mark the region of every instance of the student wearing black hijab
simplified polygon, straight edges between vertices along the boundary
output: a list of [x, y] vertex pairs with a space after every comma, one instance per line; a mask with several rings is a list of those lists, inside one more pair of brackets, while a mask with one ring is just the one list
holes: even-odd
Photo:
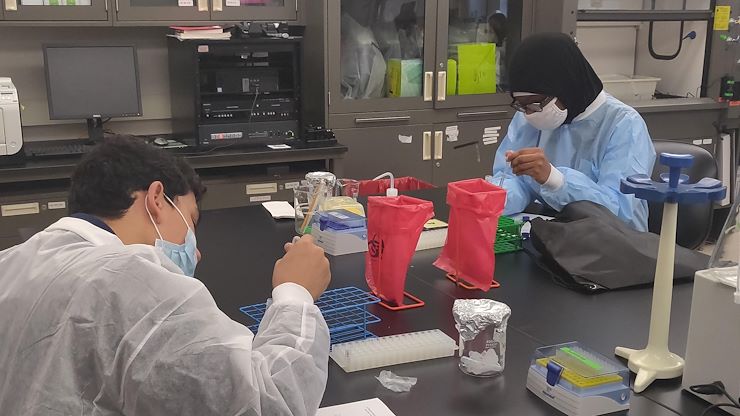
[[602, 83], [572, 38], [562, 33], [544, 33], [531, 36], [522, 41], [511, 60], [509, 71], [509, 83], [513, 100], [511, 106], [517, 111], [496, 154], [493, 170], [493, 184], [501, 183], [507, 191], [505, 214], [522, 212], [533, 200], [538, 200], [559, 211], [570, 202], [588, 200], [605, 206], [626, 223], [641, 231], [647, 230], [647, 204], [631, 195], [623, 195], [619, 189], [621, 179], [636, 174], [650, 174], [655, 160], [655, 152], [645, 122], [635, 110], [603, 91]]

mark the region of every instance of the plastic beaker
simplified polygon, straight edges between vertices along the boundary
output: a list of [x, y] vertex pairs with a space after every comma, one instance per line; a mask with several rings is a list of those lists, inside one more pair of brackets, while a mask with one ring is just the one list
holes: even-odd
[[354, 198], [352, 199], [357, 200], [359, 193], [359, 189], [360, 183], [358, 180], [343, 178], [337, 180], [335, 188], [334, 196], [340, 196]]
[[308, 185], [300, 185], [294, 189], [295, 226], [296, 232], [300, 235], [311, 234], [312, 223], [319, 218], [317, 214], [320, 209], [323, 202], [326, 198], [329, 192], [327, 188], [320, 187], [316, 189], [312, 186]]

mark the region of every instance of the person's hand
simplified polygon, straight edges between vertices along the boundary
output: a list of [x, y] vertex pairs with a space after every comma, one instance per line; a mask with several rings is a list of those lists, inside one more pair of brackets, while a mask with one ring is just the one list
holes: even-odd
[[512, 172], [518, 176], [525, 175], [532, 177], [536, 181], [541, 184], [545, 183], [549, 177], [551, 170], [551, 165], [541, 148], [526, 148], [516, 151], [510, 151], [506, 153], [507, 162], [511, 163]]
[[331, 274], [328, 261], [324, 254], [324, 250], [314, 244], [313, 236], [307, 235], [299, 239], [285, 245], [286, 256], [276, 262], [273, 273], [273, 288], [283, 283], [290, 282], [300, 285], [307, 289], [315, 301], [325, 291], [331, 279]]

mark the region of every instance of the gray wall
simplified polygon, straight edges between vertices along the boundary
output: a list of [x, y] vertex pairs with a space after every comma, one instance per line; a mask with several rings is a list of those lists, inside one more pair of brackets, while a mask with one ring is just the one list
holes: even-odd
[[138, 118], [114, 119], [105, 127], [118, 133], [147, 134], [168, 133], [170, 129], [169, 84], [166, 38], [169, 29], [152, 27], [125, 28], [63, 27], [48, 28], [28, 27], [0, 27], [0, 76], [10, 76], [18, 90], [23, 107], [22, 118], [24, 137], [27, 141], [85, 137], [87, 133], [84, 121], [67, 121], [49, 120], [43, 64], [42, 43], [71, 43], [88, 42], [100, 44], [133, 44], [137, 45], [142, 95], [143, 116]]

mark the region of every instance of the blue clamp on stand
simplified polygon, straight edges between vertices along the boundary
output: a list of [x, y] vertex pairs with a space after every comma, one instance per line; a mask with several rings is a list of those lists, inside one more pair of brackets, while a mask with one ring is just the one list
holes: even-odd
[[679, 377], [683, 374], [684, 359], [668, 350], [668, 342], [673, 283], [678, 207], [680, 203], [703, 203], [722, 200], [726, 194], [726, 189], [718, 179], [704, 178], [694, 183], [688, 183], [690, 177], [681, 174], [681, 169], [690, 167], [693, 163], [693, 155], [662, 153], [660, 157], [660, 163], [669, 167], [669, 173], [660, 175], [662, 182], [654, 181], [646, 175], [635, 175], [621, 181], [620, 190], [626, 194], [634, 194], [636, 198], [656, 202], [664, 203], [661, 229], [654, 283], [649, 335], [647, 347], [641, 350], [619, 347], [615, 348], [615, 354], [628, 360], [629, 369], [636, 373], [634, 391], [639, 394], [657, 379], [670, 379]]
[[693, 155], [679, 154], [661, 153], [660, 158], [660, 163], [669, 167], [670, 172], [661, 174], [662, 183], [654, 181], [648, 176], [643, 174], [631, 176], [621, 181], [620, 191], [624, 194], [634, 194], [636, 198], [656, 202], [681, 203], [700, 203], [710, 201], [718, 201], [725, 198], [726, 189], [719, 180], [712, 178], [704, 178], [693, 184], [688, 184], [689, 176], [680, 173], [682, 169], [690, 167], [693, 163]]
[[549, 361], [547, 365], [547, 374], [546, 381], [550, 386], [554, 386], [558, 384], [562, 375], [564, 368], [552, 361]]

